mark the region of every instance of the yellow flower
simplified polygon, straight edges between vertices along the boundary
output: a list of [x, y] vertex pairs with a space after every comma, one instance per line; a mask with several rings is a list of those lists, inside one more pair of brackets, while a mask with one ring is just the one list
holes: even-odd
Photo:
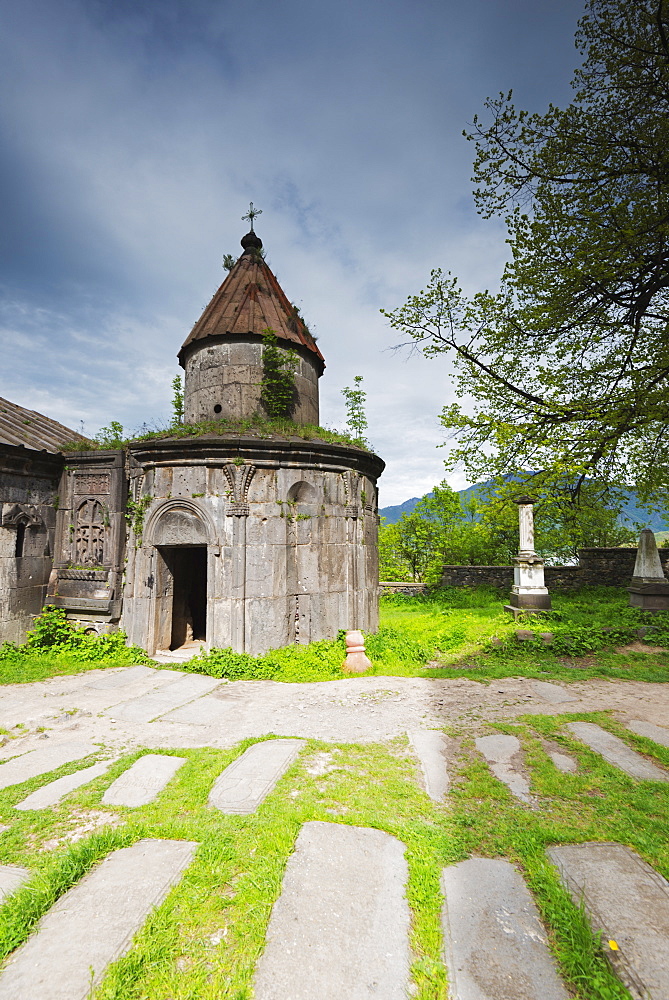
[[609, 948], [613, 951], [618, 951], [619, 947], [616, 941], [612, 939], [611, 938], [608, 942]]

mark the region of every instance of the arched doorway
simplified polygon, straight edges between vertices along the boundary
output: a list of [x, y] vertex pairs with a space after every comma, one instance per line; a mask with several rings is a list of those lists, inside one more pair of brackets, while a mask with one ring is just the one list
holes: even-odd
[[207, 642], [208, 569], [208, 536], [207, 527], [197, 510], [190, 507], [170, 505], [159, 511], [151, 526], [151, 542], [154, 549], [155, 565], [155, 649], [172, 650], [199, 644]]

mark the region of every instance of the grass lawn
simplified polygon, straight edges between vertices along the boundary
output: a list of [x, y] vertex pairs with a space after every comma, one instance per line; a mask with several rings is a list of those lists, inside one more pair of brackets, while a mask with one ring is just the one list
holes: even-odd
[[[225, 816], [205, 805], [213, 780], [251, 741], [229, 750], [174, 750], [189, 760], [155, 803], [134, 810], [101, 805], [102, 790], [139, 754], [129, 754], [105, 775], [49, 810], [15, 813], [13, 804], [44, 782], [91, 762], [82, 761], [0, 793], [0, 822], [11, 825], [2, 838], [0, 862], [27, 865], [35, 876], [0, 912], [0, 955], [5, 956], [27, 936], [34, 923], [56, 898], [110, 851], [145, 837], [181, 838], [201, 842], [193, 865], [139, 934], [131, 952], [113, 965], [94, 995], [95, 1000], [247, 1000], [272, 905], [280, 891], [282, 875], [302, 823], [314, 819], [383, 829], [405, 843], [410, 874], [407, 893], [412, 915], [413, 976], [418, 1000], [445, 1000], [447, 990], [441, 940], [439, 875], [443, 866], [473, 855], [508, 858], [521, 869], [539, 906], [560, 971], [575, 996], [587, 1000], [610, 1000], [629, 997], [604, 961], [602, 949], [546, 859], [545, 848], [554, 843], [612, 840], [629, 845], [664, 875], [669, 877], [669, 787], [631, 780], [567, 734], [563, 722], [578, 718], [596, 722], [623, 737], [630, 745], [668, 766], [669, 751], [622, 729], [605, 714], [528, 717], [507, 728], [522, 740], [537, 810], [526, 809], [491, 775], [466, 731], [454, 732], [453, 786], [447, 806], [432, 803], [419, 787], [415, 764], [403, 740], [380, 746], [312, 742], [255, 814], [245, 817]], [[548, 738], [580, 761], [577, 774], [558, 773], [544, 750]], [[72, 844], [67, 838], [92, 819], [113, 824]]]
[[[604, 958], [604, 946], [591, 934], [584, 916], [563, 889], [544, 851], [551, 844], [609, 840], [628, 845], [669, 879], [669, 785], [631, 780], [569, 734], [563, 723], [576, 719], [593, 721], [624, 739], [630, 746], [669, 769], [669, 751], [623, 728], [607, 713], [520, 716], [511, 722], [479, 723], [480, 730], [513, 733], [521, 740], [536, 810], [522, 806], [492, 774], [476, 750], [470, 726], [452, 726], [451, 791], [445, 804], [435, 804], [422, 792], [416, 763], [405, 739], [362, 745], [307, 741], [306, 749], [254, 815], [226, 817], [206, 804], [215, 777], [253, 741], [248, 739], [231, 748], [141, 750], [126, 754], [107, 773], [49, 809], [27, 812], [13, 809], [31, 790], [98, 760], [104, 752], [0, 792], [0, 863], [28, 866], [33, 878], [0, 909], [0, 959], [12, 953], [51, 904], [110, 851], [145, 837], [190, 839], [201, 843], [193, 864], [139, 933], [131, 951], [112, 966], [91, 1000], [250, 1000], [253, 969], [262, 948], [270, 912], [301, 825], [311, 819], [383, 829], [407, 845], [414, 995], [419, 1000], [446, 1000], [447, 976], [442, 957], [439, 875], [444, 866], [472, 856], [506, 857], [520, 868], [538, 904], [559, 969], [572, 995], [580, 1000], [630, 1000]], [[633, 639], [645, 616], [627, 608], [625, 592], [601, 591], [555, 599], [555, 613], [534, 626], [554, 634], [554, 644], [517, 642], [514, 622], [504, 614], [497, 594], [461, 590], [426, 600], [394, 597], [383, 602], [381, 631], [367, 639], [375, 673], [414, 676], [467, 676], [485, 683], [492, 677], [525, 675], [565, 681], [605, 676], [668, 681], [669, 651], [615, 652], [615, 647]], [[341, 676], [342, 641], [279, 650], [259, 659], [236, 654], [203, 657], [197, 668], [285, 680], [325, 680]], [[135, 810], [101, 804], [103, 790], [144, 752], [174, 753], [189, 760], [154, 803]], [[2, 682], [27, 680], [121, 663], [101, 661], [76, 662], [70, 654], [32, 655], [22, 667], [18, 653], [0, 660]], [[550, 742], [579, 761], [574, 774], [558, 772], [546, 752]], [[648, 620], [662, 630], [647, 637], [653, 643], [667, 642], [666, 617]], [[436, 661], [444, 665], [436, 670], [424, 664]]]

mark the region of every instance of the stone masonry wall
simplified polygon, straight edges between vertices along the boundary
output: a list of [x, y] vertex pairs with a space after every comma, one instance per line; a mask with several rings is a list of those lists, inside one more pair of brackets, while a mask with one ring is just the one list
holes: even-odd
[[[248, 418], [263, 411], [260, 396], [263, 373], [262, 344], [259, 338], [238, 339], [227, 337], [217, 342], [213, 337], [198, 343], [190, 351], [185, 364], [185, 421], [190, 423], [221, 418]], [[318, 383], [319, 371], [317, 357], [307, 350], [294, 349], [299, 361], [295, 377], [296, 400], [291, 418], [295, 423], [319, 425]]]
[[[636, 548], [584, 548], [579, 551], [579, 566], [546, 566], [544, 571], [546, 585], [549, 590], [564, 591], [574, 590], [586, 586], [606, 586], [625, 587], [631, 582], [636, 556]], [[486, 585], [508, 590], [513, 582], [513, 566], [444, 566], [440, 582], [442, 586], [477, 586]], [[659, 549], [660, 556], [665, 574], [669, 578], [669, 549]]]

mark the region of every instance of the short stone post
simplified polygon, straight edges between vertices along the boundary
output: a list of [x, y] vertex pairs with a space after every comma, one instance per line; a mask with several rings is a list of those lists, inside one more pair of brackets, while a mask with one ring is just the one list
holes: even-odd
[[510, 603], [504, 608], [516, 618], [521, 613], [537, 613], [551, 608], [551, 600], [544, 582], [544, 560], [535, 553], [534, 546], [534, 529], [533, 506], [536, 500], [528, 496], [518, 497], [520, 545], [518, 556], [514, 558], [514, 582], [510, 596]]
[[350, 630], [345, 633], [346, 648], [346, 658], [342, 665], [342, 671], [349, 673], [361, 673], [366, 671], [372, 667], [372, 663], [365, 653], [364, 637], [361, 631], [357, 630]]
[[656, 543], [654, 533], [649, 528], [641, 531], [633, 575], [628, 591], [630, 595], [629, 602], [631, 606], [637, 607], [651, 611], [669, 610], [669, 581], [665, 578]]

